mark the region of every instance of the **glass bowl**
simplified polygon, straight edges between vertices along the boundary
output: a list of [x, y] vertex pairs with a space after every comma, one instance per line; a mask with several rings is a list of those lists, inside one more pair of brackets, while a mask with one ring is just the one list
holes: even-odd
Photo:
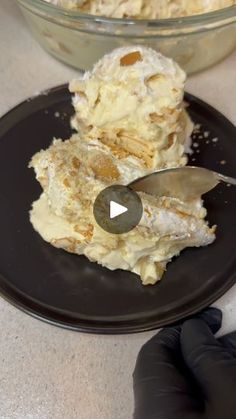
[[17, 0], [24, 15], [34, 35], [41, 45], [50, 53], [64, 62], [81, 70], [89, 69], [103, 55], [115, 48], [132, 44], [147, 45], [176, 60], [188, 74], [202, 70], [216, 63], [232, 52], [236, 45], [236, 5], [213, 12], [189, 17], [157, 20], [121, 19], [116, 19], [90, 15], [75, 11], [63, 9], [41, 0]]

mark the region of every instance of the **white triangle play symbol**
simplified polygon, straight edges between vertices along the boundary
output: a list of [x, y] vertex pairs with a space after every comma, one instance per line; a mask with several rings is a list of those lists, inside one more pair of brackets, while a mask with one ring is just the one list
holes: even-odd
[[114, 219], [116, 217], [120, 216], [122, 214], [127, 212], [128, 210], [128, 208], [121, 205], [116, 202], [112, 201], [110, 201], [110, 219]]

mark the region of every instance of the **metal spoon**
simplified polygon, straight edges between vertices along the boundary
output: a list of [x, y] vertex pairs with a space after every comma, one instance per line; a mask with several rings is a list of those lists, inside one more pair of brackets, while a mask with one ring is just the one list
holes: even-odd
[[236, 186], [236, 179], [218, 173], [201, 167], [185, 166], [185, 167], [166, 169], [158, 171], [133, 181], [129, 186], [132, 190], [145, 192], [152, 195], [174, 197], [183, 200], [190, 200], [198, 197], [208, 192], [218, 185], [222, 181]]

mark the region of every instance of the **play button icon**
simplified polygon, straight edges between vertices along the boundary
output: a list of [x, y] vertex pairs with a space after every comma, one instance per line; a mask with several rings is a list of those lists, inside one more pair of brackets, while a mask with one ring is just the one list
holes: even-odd
[[121, 234], [129, 232], [138, 225], [142, 217], [143, 209], [141, 199], [137, 193], [125, 186], [119, 185], [113, 185], [102, 190], [97, 197], [94, 204], [93, 211], [95, 219], [98, 225], [108, 233], [117, 234]]
[[113, 201], [111, 201], [110, 204], [110, 219], [117, 218], [115, 217], [119, 216], [124, 213], [128, 211], [128, 208]]

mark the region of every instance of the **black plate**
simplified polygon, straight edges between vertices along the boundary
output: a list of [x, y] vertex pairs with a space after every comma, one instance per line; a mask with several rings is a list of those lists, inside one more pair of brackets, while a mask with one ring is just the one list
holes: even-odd
[[[27, 165], [32, 155], [42, 148], [48, 147], [53, 137], [68, 138], [71, 134], [69, 119], [73, 112], [70, 96], [66, 87], [62, 86], [27, 101], [18, 106], [0, 120], [0, 222], [1, 226], [0, 243], [0, 291], [3, 296], [16, 306], [33, 315], [54, 324], [81, 331], [101, 333], [122, 333], [142, 331], [160, 327], [190, 315], [207, 306], [218, 298], [235, 283], [236, 259], [234, 250], [236, 243], [236, 196], [234, 187], [220, 186], [206, 196], [205, 202], [209, 213], [208, 217], [211, 224], [218, 224], [217, 240], [214, 244], [206, 248], [186, 250], [170, 264], [162, 281], [156, 285], [144, 287], [136, 275], [123, 271], [112, 272], [94, 263], [90, 263], [87, 259], [58, 250], [43, 241], [34, 231], [29, 221], [28, 213], [32, 202], [40, 195], [40, 187], [35, 179], [33, 171], [28, 169]], [[209, 137], [203, 138], [201, 131], [194, 139], [194, 153], [189, 162], [216, 170], [232, 176], [236, 176], [235, 160], [236, 148], [236, 128], [224, 117], [205, 103], [190, 95], [185, 95], [189, 105], [189, 111], [194, 121], [203, 125], [203, 131], [210, 131]]]

